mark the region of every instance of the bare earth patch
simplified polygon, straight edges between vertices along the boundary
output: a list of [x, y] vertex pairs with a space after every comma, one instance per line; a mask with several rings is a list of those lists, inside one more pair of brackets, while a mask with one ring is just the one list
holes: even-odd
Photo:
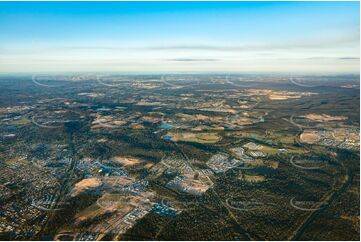
[[170, 136], [172, 141], [177, 141], [189, 142], [204, 143], [214, 143], [218, 142], [221, 138], [217, 133], [211, 132], [193, 133], [187, 132], [183, 132], [185, 133], [170, 133], [165, 136]]
[[73, 197], [81, 193], [86, 190], [93, 188], [96, 188], [102, 185], [102, 181], [98, 178], [88, 178], [82, 180], [76, 184], [72, 191], [72, 195], [71, 196]]
[[317, 114], [311, 113], [313, 114], [309, 114], [305, 115], [305, 117], [312, 120], [321, 121], [340, 121], [348, 119], [346, 118], [348, 117], [340, 116], [333, 116], [325, 114]]
[[262, 182], [266, 180], [267, 179], [263, 176], [259, 175], [243, 175], [241, 179], [240, 177], [240, 180], [248, 182], [255, 182], [253, 183]]
[[304, 143], [311, 144], [313, 144], [317, 142], [319, 138], [317, 132], [315, 131], [309, 130], [307, 130], [303, 132], [300, 136], [300, 141]]
[[120, 156], [116, 156], [111, 159], [123, 165], [124, 166], [132, 166], [140, 163], [143, 162], [143, 161], [137, 158], [127, 157]]

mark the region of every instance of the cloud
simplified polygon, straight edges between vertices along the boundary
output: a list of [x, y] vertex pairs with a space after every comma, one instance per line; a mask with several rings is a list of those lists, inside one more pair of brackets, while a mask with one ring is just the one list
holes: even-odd
[[358, 57], [342, 57], [338, 59], [342, 60], [360, 60], [360, 58]]
[[311, 57], [307, 58], [303, 58], [306, 60], [358, 60], [361, 58], [357, 57]]
[[168, 61], [172, 61], [187, 62], [195, 62], [199, 61], [204, 62], [216, 61], [220, 61], [220, 59], [206, 58], [178, 58], [174, 59], [168, 59]]
[[122, 43], [111, 45], [53, 45], [37, 46], [21, 48], [4, 48], [4, 45], [0, 50], [0, 54], [26, 54], [66, 52], [71, 52], [78, 51], [84, 53], [89, 53], [93, 51], [108, 52], [128, 52], [161, 51], [167, 52], [167, 51], [218, 52], [257, 52], [268, 53], [276, 51], [303, 51], [307, 50], [311, 51], [318, 50], [329, 50], [334, 51], [335, 48], [349, 48], [358, 49], [360, 41], [358, 33], [354, 33], [344, 36], [336, 36], [327, 38], [323, 37], [308, 39], [280, 42], [274, 43], [266, 41], [264, 43], [252, 44], [206, 44], [202, 43], [186, 44], [147, 45], [129, 45]]
[[334, 61], [343, 60], [358, 60], [361, 58], [357, 57], [327, 57], [318, 56], [314, 57], [298, 58], [276, 58], [276, 60], [288, 61], [289, 60], [296, 60], [300, 61], [305, 60], [320, 60], [320, 61], [324, 60], [328, 61], [330, 60]]
[[338, 37], [331, 39], [319, 39], [315, 40], [311, 39], [307, 40], [299, 40], [292, 42], [290, 41], [282, 43], [268, 43], [260, 44], [228, 45], [211, 45], [207, 44], [185, 45], [175, 45], [153, 46], [145, 47], [142, 49], [155, 50], [193, 50], [216, 51], [262, 51], [279, 50], [302, 49], [323, 49], [347, 46], [350, 44], [354, 44], [358, 46], [360, 41], [358, 35], [351, 34], [350, 36]]

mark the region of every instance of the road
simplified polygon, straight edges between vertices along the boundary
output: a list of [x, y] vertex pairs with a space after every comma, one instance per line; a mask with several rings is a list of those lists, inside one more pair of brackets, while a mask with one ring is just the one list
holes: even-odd
[[[77, 165], [78, 160], [76, 154], [74, 142], [74, 138], [73, 134], [70, 134], [69, 141], [69, 161], [70, 159], [69, 165], [65, 173], [60, 187], [54, 199], [54, 204], [53, 208], [57, 208], [59, 204], [61, 205], [65, 204], [65, 200], [67, 189], [69, 186], [71, 179], [74, 175], [74, 171]], [[42, 227], [42, 229], [35, 235], [35, 239], [38, 240], [43, 240], [49, 236], [47, 233], [48, 231], [49, 226], [51, 226], [57, 223], [53, 223], [53, 220], [58, 212], [59, 209], [50, 209], [48, 212], [46, 221]]]
[[309, 226], [322, 212], [323, 211], [328, 208], [335, 199], [347, 189], [351, 182], [353, 177], [351, 172], [347, 169], [344, 182], [340, 188], [329, 195], [325, 197], [325, 198], [320, 204], [320, 205], [319, 209], [312, 212], [310, 214], [300, 226], [294, 233], [289, 240], [295, 241], [300, 240], [305, 231]]

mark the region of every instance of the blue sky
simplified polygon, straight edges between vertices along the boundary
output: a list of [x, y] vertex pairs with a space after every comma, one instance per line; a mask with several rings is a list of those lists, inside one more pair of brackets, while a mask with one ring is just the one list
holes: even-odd
[[0, 72], [59, 72], [68, 71], [72, 72], [93, 71], [105, 72], [109, 71], [130, 72], [255, 72], [354, 73], [359, 71], [359, 2], [0, 2]]

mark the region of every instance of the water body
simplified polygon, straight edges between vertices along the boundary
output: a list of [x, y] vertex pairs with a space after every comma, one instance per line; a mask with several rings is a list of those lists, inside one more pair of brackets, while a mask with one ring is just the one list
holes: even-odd
[[169, 140], [170, 140], [174, 137], [172, 136], [166, 135], [162, 137], [164, 138], [162, 139]]
[[112, 111], [110, 110], [112, 109], [103, 107], [101, 108], [96, 109], [96, 111]]
[[172, 124], [162, 124], [161, 123], [160, 128], [165, 129], [170, 129], [174, 127]]

